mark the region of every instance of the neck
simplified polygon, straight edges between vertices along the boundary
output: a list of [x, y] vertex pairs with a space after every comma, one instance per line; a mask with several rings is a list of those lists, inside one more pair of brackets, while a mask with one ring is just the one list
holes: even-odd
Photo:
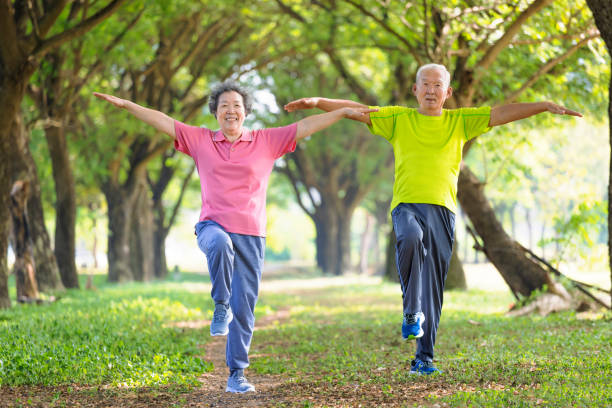
[[222, 131], [222, 132], [224, 136], [229, 142], [233, 142], [240, 138], [242, 134], [243, 128], [242, 130], [242, 126], [239, 130], [235, 131]]
[[434, 109], [427, 109], [421, 106], [420, 106], [418, 110], [419, 113], [423, 115], [432, 116], [441, 116], [442, 114], [442, 108]]

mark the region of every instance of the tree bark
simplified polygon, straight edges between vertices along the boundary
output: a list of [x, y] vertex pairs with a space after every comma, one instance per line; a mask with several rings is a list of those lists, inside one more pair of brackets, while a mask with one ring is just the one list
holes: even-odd
[[339, 229], [337, 238], [338, 246], [338, 254], [334, 270], [334, 274], [338, 276], [342, 275], [349, 271], [352, 265], [351, 260], [351, 222], [354, 211], [353, 209], [347, 209], [337, 213]]
[[132, 195], [125, 194], [118, 188], [107, 186], [103, 189], [107, 201], [108, 211], [108, 269], [108, 282], [121, 282], [132, 281], [134, 278], [130, 266], [130, 250], [129, 231], [132, 224], [132, 215], [131, 206], [133, 199]]
[[[15, 142], [13, 124], [15, 117], [19, 111], [20, 105], [25, 93], [25, 86], [35, 69], [29, 64], [25, 64], [19, 69], [19, 64], [12, 60], [7, 60], [0, 53], [0, 308], [7, 308], [11, 306], [8, 290], [8, 265], [7, 260], [10, 217], [10, 192], [13, 170], [12, 163], [14, 159], [14, 146]], [[0, 8], [1, 13], [9, 11]], [[6, 44], [7, 39], [3, 38], [2, 42]], [[14, 48], [9, 51], [16, 51]], [[0, 49], [4, 48], [0, 44]]]
[[[587, 3], [593, 14], [596, 25], [600, 32], [601, 37], [606, 44], [611, 59], [612, 57], [612, 3], [608, 0], [587, 0]], [[610, 275], [611, 284], [612, 282], [612, 155], [610, 160], [608, 194], [608, 248]], [[611, 74], [609, 85], [609, 103], [608, 108], [610, 148], [612, 148], [612, 76]], [[612, 301], [612, 284], [611, 286], [610, 295]]]
[[29, 148], [29, 139], [26, 134], [21, 115], [19, 112], [13, 119], [12, 134], [14, 142], [12, 146], [12, 178], [28, 180], [30, 188], [30, 195], [27, 202], [29, 226], [33, 247], [33, 254], [38, 287], [41, 291], [60, 290], [64, 288], [60, 278], [57, 262], [51, 246], [51, 241], [45, 224], [40, 185], [36, 164]]
[[312, 217], [315, 224], [316, 232], [316, 239], [315, 237], [317, 265], [325, 274], [333, 274], [336, 266], [338, 263], [337, 258], [339, 253], [337, 240], [339, 233], [338, 219], [334, 217], [330, 210], [326, 206], [322, 206], [320, 210]]
[[27, 213], [27, 204], [29, 193], [29, 185], [28, 181], [18, 180], [13, 185], [11, 193], [11, 207], [15, 261], [13, 269], [16, 277], [17, 297], [18, 302], [27, 302], [38, 299], [39, 295], [35, 277], [34, 267]]
[[487, 257], [496, 267], [515, 295], [529, 296], [531, 292], [546, 285], [552, 290], [554, 286], [548, 273], [529, 258], [523, 248], [505, 232], [484, 194], [484, 186], [476, 177], [467, 166], [463, 165], [459, 176], [458, 189], [458, 198], [463, 209], [469, 217], [477, 233], [483, 240], [485, 253]]
[[397, 270], [396, 255], [396, 238], [393, 226], [391, 225], [390, 232], [389, 230], [386, 249], [386, 258], [384, 270], [384, 275], [385, 279], [394, 282], [399, 282], [399, 275]]
[[465, 274], [462, 264], [458, 254], [459, 246], [457, 240], [455, 239], [452, 251], [451, 258], [447, 275], [445, 286], [444, 285], [445, 290], [466, 290], [467, 286]]
[[53, 176], [55, 184], [56, 200], [55, 206], [56, 214], [54, 251], [63, 285], [67, 288], [79, 288], [79, 283], [75, 257], [76, 253], [75, 249], [76, 203], [75, 184], [69, 155], [64, 127], [51, 125], [45, 129], [45, 133], [52, 163]]
[[136, 281], [147, 282], [152, 280], [154, 276], [154, 223], [151, 202], [148, 196], [148, 189], [143, 179], [137, 185], [131, 219], [132, 223], [130, 233], [130, 263], [133, 276]]

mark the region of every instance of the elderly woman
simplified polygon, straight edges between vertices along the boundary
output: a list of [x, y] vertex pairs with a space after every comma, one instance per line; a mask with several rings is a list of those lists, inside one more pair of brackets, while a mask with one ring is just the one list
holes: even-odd
[[374, 110], [368, 109], [345, 108], [307, 117], [288, 126], [250, 131], [243, 127], [243, 121], [250, 112], [252, 103], [248, 92], [235, 83], [225, 81], [212, 90], [209, 102], [210, 111], [217, 119], [220, 129], [215, 131], [181, 123], [162, 113], [110, 95], [93, 93], [97, 97], [126, 110], [137, 118], [172, 137], [176, 149], [192, 157], [196, 164], [200, 178], [202, 205], [199, 221], [195, 226], [198, 246], [206, 255], [212, 283], [211, 295], [215, 303], [215, 309], [210, 329], [212, 336], [228, 335], [226, 349], [226, 362], [230, 371], [226, 392], [242, 393], [256, 390], [245, 378], [243, 371], [249, 364], [248, 354], [254, 326], [254, 308], [257, 300], [264, 259], [266, 215], [266, 191], [269, 177], [275, 161], [286, 153], [294, 151], [298, 141], [344, 118], [359, 119]]

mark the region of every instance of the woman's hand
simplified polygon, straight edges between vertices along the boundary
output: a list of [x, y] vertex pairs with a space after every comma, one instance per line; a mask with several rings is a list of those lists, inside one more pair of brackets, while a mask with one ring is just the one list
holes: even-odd
[[94, 92], [93, 95], [102, 100], [104, 100], [110, 103], [119, 108], [126, 108], [127, 104], [128, 101], [114, 96], [102, 93]]

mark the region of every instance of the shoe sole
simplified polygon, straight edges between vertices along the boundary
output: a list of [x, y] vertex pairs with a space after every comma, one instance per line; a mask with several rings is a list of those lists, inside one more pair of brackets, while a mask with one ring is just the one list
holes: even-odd
[[227, 392], [241, 394], [249, 392], [255, 392], [255, 389], [251, 389], [243, 391], [236, 390], [228, 387], [227, 386], [225, 392]]
[[233, 319], [233, 313], [232, 315], [228, 322], [228, 329], [223, 332], [213, 332], [211, 327], [210, 335], [214, 337], [217, 336], [226, 336], [229, 332], [229, 325]]
[[410, 335], [407, 337], [403, 337], [402, 335], [403, 340], [405, 340], [406, 341], [420, 338], [424, 335], [424, 331], [421, 329], [420, 333], [417, 335]]
[[429, 373], [414, 371], [410, 371], [409, 374], [412, 375], [440, 375], [443, 373], [440, 371], [436, 371]]

